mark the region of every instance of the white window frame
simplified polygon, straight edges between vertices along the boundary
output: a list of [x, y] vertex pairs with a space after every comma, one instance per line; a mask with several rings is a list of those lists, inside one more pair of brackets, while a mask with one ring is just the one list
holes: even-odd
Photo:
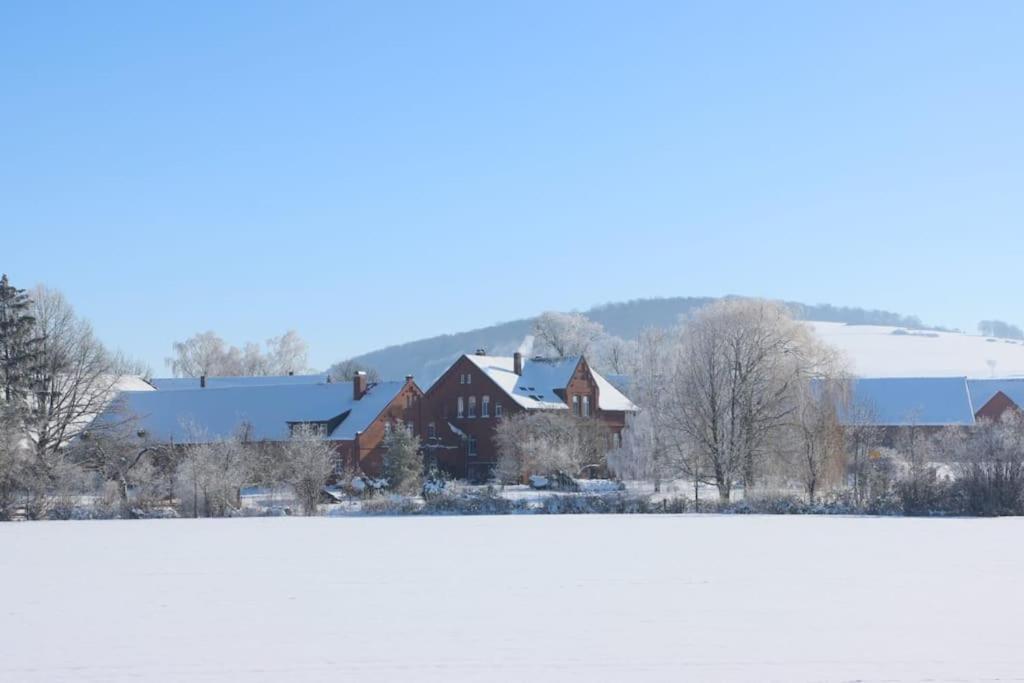
[[467, 446], [467, 457], [476, 457], [478, 454], [477, 445], [477, 440], [475, 436], [469, 435], [466, 440]]
[[581, 409], [583, 417], [590, 417], [591, 413], [590, 396], [585, 394], [582, 398], [582, 404]]
[[494, 408], [494, 417], [501, 418], [503, 415], [502, 403], [496, 400]]
[[457, 400], [457, 417], [462, 419], [465, 415], [465, 406], [463, 397], [459, 396]]
[[481, 403], [480, 418], [490, 418], [490, 399], [489, 395], [484, 394], [481, 399]]
[[467, 418], [476, 418], [477, 414], [477, 402], [475, 394], [468, 397]]
[[580, 396], [576, 394], [573, 394], [571, 399], [572, 407], [572, 412], [574, 416], [580, 416]]

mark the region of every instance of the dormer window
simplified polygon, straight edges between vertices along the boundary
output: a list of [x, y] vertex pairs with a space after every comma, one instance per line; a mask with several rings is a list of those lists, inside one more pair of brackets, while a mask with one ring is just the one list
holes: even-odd
[[585, 418], [590, 416], [590, 396], [582, 396], [582, 414]]
[[577, 416], [581, 415], [580, 414], [580, 395], [572, 395], [572, 413]]

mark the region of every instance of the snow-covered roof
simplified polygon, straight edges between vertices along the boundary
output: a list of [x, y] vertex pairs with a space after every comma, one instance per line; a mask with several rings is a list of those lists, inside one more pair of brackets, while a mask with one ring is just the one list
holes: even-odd
[[400, 392], [405, 382], [397, 381], [372, 384], [360, 400], [354, 400], [352, 382], [232, 387], [141, 392], [131, 391], [122, 392], [113, 408], [98, 419], [116, 421], [131, 417], [138, 421], [132, 427], [147, 431], [148, 438], [156, 442], [187, 443], [229, 437], [238, 433], [240, 426], [247, 425], [252, 440], [286, 440], [290, 434], [290, 423], [342, 421], [325, 438], [329, 440], [347, 440], [366, 428]]
[[857, 378], [852, 383], [852, 406], [871, 410], [874, 424], [886, 426], [925, 426], [974, 425], [974, 410], [966, 377], [887, 378]]
[[1020, 407], [1024, 408], [1024, 379], [1020, 378], [1010, 379], [969, 379], [968, 384], [975, 412], [983, 407], [1000, 391]]
[[[467, 358], [477, 366], [520, 406], [526, 409], [568, 409], [562, 396], [581, 360], [580, 355], [559, 359], [536, 358], [523, 360], [522, 375], [515, 375], [513, 357], [467, 354]], [[591, 372], [598, 386], [598, 409], [611, 411], [636, 411], [636, 406], [600, 374], [591, 368]]]
[[[224, 388], [285, 385], [307, 385], [325, 383], [327, 379], [327, 374], [314, 374], [312, 375], [251, 376], [212, 376], [206, 378], [206, 388]], [[155, 378], [150, 380], [150, 384], [160, 391], [197, 389], [201, 388], [200, 378], [196, 377], [173, 378]]]

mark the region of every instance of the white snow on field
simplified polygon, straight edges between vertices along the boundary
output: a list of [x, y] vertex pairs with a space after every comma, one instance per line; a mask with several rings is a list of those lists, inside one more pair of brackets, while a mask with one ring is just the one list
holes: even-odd
[[1024, 649], [1020, 645], [1024, 566], [1024, 520], [904, 519], [710, 516], [412, 517], [408, 518], [174, 520], [4, 524], [0, 534], [0, 681], [625, 681], [885, 681], [1018, 680], [1024, 675]]
[[982, 336], [953, 333], [907, 330], [891, 327], [822, 322], [811, 322], [812, 326], [823, 340], [844, 352], [855, 374], [872, 377], [973, 377], [978, 378], [1024, 376], [1024, 343], [1005, 340], [992, 340]]

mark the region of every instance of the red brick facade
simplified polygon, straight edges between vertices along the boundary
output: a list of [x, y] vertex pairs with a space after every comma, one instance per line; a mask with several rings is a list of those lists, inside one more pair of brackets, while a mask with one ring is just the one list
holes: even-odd
[[342, 465], [347, 469], [356, 470], [371, 476], [377, 477], [382, 475], [384, 449], [382, 444], [388, 425], [400, 422], [411, 425], [415, 434], [422, 435], [419, 422], [420, 406], [423, 394], [410, 375], [406, 379], [405, 386], [374, 420], [352, 440], [339, 441], [337, 448]]
[[[495, 428], [501, 419], [523, 412], [524, 408], [471, 359], [464, 354], [431, 386], [422, 399], [419, 420], [424, 451], [436, 460], [439, 467], [456, 477], [477, 480], [487, 479], [498, 457], [493, 437]], [[581, 358], [567, 385], [556, 392], [570, 410], [582, 415], [588, 412], [591, 417], [605, 421], [617, 440], [625, 424], [626, 411], [603, 411], [599, 409], [599, 387], [585, 358]]]

